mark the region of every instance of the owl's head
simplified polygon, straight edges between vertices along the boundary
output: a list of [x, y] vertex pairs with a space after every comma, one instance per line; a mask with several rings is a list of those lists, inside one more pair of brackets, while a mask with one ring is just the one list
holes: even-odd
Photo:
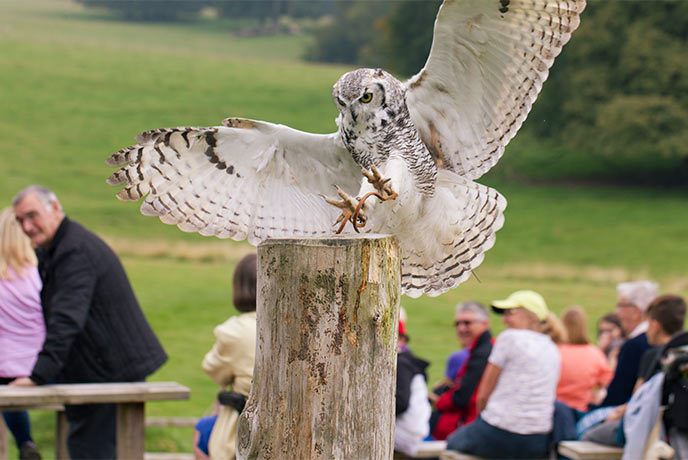
[[364, 130], [371, 133], [380, 131], [405, 111], [405, 88], [400, 81], [388, 73], [380, 69], [359, 69], [344, 74], [333, 87], [333, 98], [340, 114], [337, 120], [338, 127], [357, 131]]

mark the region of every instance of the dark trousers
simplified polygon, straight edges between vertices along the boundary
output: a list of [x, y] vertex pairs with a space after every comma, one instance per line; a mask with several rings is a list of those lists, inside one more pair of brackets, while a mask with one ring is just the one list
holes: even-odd
[[116, 421], [117, 413], [115, 404], [92, 404], [90, 405], [65, 405], [65, 412], [69, 425], [67, 444], [69, 454], [71, 459], [116, 459]]
[[4, 420], [8, 428], [13, 435], [18, 449], [27, 442], [32, 442], [29, 417], [27, 411], [14, 411], [10, 412], [2, 412]]
[[[14, 438], [18, 449], [27, 442], [32, 442], [29, 416], [27, 411], [8, 411], [2, 413], [4, 421]], [[0, 377], [0, 385], [5, 385], [14, 380], [16, 378]]]
[[463, 453], [491, 459], [535, 459], [548, 457], [549, 434], [535, 434], [525, 435], [506, 431], [488, 424], [479, 416], [475, 421], [456, 430], [447, 438], [447, 449], [459, 451]]

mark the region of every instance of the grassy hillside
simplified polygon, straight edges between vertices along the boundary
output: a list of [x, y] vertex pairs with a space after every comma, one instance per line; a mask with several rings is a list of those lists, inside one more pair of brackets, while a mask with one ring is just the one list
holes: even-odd
[[[146, 129], [184, 125], [214, 125], [231, 115], [274, 121], [313, 132], [333, 132], [336, 110], [330, 98], [331, 86], [347, 68], [306, 64], [296, 60], [307, 39], [302, 37], [236, 38], [209, 21], [184, 25], [148, 25], [120, 23], [99, 12], [84, 11], [66, 1], [0, 1], [0, 166], [4, 180], [0, 182], [0, 206], [6, 206], [18, 189], [31, 183], [41, 183], [56, 190], [68, 214], [106, 237], [122, 257], [141, 303], [171, 358], [152, 379], [178, 381], [192, 388], [191, 401], [149, 404], [148, 413], [159, 415], [201, 415], [212, 403], [216, 388], [200, 369], [201, 358], [213, 343], [212, 329], [235, 311], [230, 306], [230, 278], [234, 263], [251, 248], [244, 244], [187, 234], [139, 214], [137, 204], [119, 202], [114, 196], [117, 190], [104, 184], [112, 170], [103, 163], [107, 156], [132, 142], [135, 134]], [[541, 291], [555, 312], [575, 303], [587, 308], [592, 329], [595, 318], [614, 307], [616, 282], [648, 276], [660, 282], [663, 290], [688, 295], [686, 191], [557, 184], [535, 185], [519, 182], [525, 175], [546, 180], [548, 167], [591, 167], [585, 164], [557, 164], [557, 148], [518, 138], [485, 182], [499, 189], [509, 201], [504, 228], [498, 233], [497, 242], [474, 277], [459, 288], [437, 298], [402, 299], [410, 317], [408, 326], [413, 351], [431, 361], [430, 381], [441, 377], [445, 356], [457, 346], [452, 325], [454, 304], [471, 297], [486, 303], [523, 287]], [[190, 431], [157, 429], [149, 431], [148, 450], [190, 450]], [[37, 413], [34, 417], [38, 440], [46, 456], [51, 457], [52, 415]], [[542, 163], [522, 162], [522, 153], [542, 159]], [[496, 331], [502, 328], [498, 318], [492, 319]]]

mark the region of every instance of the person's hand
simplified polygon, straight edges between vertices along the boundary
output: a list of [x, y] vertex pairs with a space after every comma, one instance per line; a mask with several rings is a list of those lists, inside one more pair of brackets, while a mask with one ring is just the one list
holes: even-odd
[[597, 346], [604, 352], [605, 352], [612, 342], [612, 336], [610, 333], [606, 332], [601, 332], [599, 335], [597, 342]]
[[212, 411], [212, 415], [218, 415], [220, 411], [221, 406], [222, 407], [218, 400], [217, 399], [213, 402]]
[[21, 386], [25, 387], [32, 386], [36, 386], [36, 383], [33, 381], [28, 377], [20, 377], [10, 382], [8, 385], [13, 386]]
[[435, 405], [440, 398], [440, 396], [434, 393], [431, 392], [428, 394], [428, 398], [431, 404], [434, 405]]
[[610, 414], [606, 420], [606, 422], [612, 422], [610, 421], [620, 420], [623, 416], [626, 410], [626, 404], [622, 404], [624, 405], [617, 406]]
[[606, 396], [607, 392], [606, 388], [596, 388], [591, 391], [591, 400], [592, 404], [599, 405], [600, 405]]

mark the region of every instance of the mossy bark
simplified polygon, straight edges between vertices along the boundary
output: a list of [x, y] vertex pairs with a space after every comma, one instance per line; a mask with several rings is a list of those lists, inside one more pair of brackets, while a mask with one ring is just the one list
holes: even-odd
[[331, 238], [277, 239], [265, 241], [258, 249], [258, 333], [253, 387], [238, 427], [238, 459], [392, 459], [393, 449], [397, 335], [400, 295], [400, 254], [396, 238], [378, 235]]

